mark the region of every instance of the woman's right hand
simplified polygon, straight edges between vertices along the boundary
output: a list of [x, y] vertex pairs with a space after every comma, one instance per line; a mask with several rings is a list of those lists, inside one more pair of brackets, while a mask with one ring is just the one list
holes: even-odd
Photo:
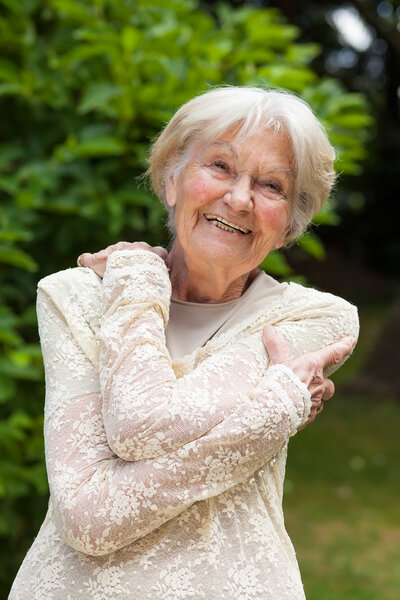
[[121, 241], [106, 248], [96, 253], [84, 253], [79, 256], [77, 260], [78, 266], [91, 268], [98, 275], [103, 278], [106, 267], [108, 257], [116, 250], [144, 250], [155, 253], [165, 261], [168, 256], [168, 252], [165, 248], [158, 246], [153, 247], [145, 242], [127, 242]]
[[335, 392], [333, 382], [324, 376], [324, 370], [329, 367], [340, 363], [351, 354], [356, 342], [355, 338], [347, 335], [337, 342], [316, 351], [307, 353], [290, 361], [288, 345], [283, 335], [272, 326], [266, 326], [263, 332], [263, 340], [265, 348], [269, 356], [269, 365], [283, 364], [289, 367], [307, 387], [311, 395], [312, 407], [307, 421], [300, 429], [311, 423], [322, 410], [325, 401], [331, 398]]

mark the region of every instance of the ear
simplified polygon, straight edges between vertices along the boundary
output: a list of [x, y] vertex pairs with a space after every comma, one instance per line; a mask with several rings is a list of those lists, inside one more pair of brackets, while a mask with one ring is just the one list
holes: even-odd
[[177, 189], [176, 182], [176, 177], [174, 173], [170, 171], [167, 175], [165, 187], [166, 201], [167, 205], [172, 208], [172, 207], [176, 206]]

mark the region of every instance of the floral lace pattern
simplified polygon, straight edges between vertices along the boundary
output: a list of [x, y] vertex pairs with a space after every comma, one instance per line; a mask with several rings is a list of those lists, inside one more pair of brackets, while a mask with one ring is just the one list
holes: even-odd
[[226, 334], [214, 337], [205, 347], [177, 361], [171, 361], [164, 339], [171, 293], [168, 272], [161, 258], [147, 251], [116, 251], [109, 257], [103, 284], [91, 270], [80, 268], [58, 273], [41, 281], [38, 293], [38, 313], [46, 376], [45, 434], [47, 467], [51, 493], [48, 515], [14, 582], [9, 600], [76, 599], [116, 600], [122, 598], [175, 600], [179, 598], [268, 599], [294, 600], [305, 598], [294, 553], [284, 526], [281, 504], [287, 441], [306, 420], [310, 409], [309, 393], [291, 370], [281, 365], [270, 367], [260, 334], [265, 323], [274, 324], [286, 336], [293, 356], [318, 348], [347, 334], [357, 335], [357, 311], [342, 299], [291, 284], [280, 301]]

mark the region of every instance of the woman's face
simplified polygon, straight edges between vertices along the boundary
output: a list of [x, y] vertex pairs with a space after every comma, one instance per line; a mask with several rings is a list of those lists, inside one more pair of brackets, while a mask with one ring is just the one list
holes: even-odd
[[286, 133], [263, 130], [244, 140], [237, 139], [229, 130], [211, 144], [194, 147], [185, 168], [178, 176], [168, 179], [166, 189], [168, 206], [175, 207], [175, 223], [178, 241], [187, 259], [205, 261], [227, 268], [231, 267], [234, 277], [249, 272], [257, 266], [271, 250], [282, 246], [289, 227], [290, 204], [294, 187], [293, 157], [290, 140]]

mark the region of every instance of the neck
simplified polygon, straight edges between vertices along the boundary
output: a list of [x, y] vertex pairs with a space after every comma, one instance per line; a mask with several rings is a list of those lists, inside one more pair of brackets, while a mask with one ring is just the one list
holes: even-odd
[[241, 296], [258, 274], [258, 268], [249, 273], [241, 274], [234, 274], [230, 268], [213, 264], [208, 264], [202, 261], [191, 260], [183, 251], [179, 244], [176, 240], [167, 260], [167, 265], [170, 270], [170, 276], [172, 287], [172, 299], [200, 303], [218, 303], [227, 302]]

